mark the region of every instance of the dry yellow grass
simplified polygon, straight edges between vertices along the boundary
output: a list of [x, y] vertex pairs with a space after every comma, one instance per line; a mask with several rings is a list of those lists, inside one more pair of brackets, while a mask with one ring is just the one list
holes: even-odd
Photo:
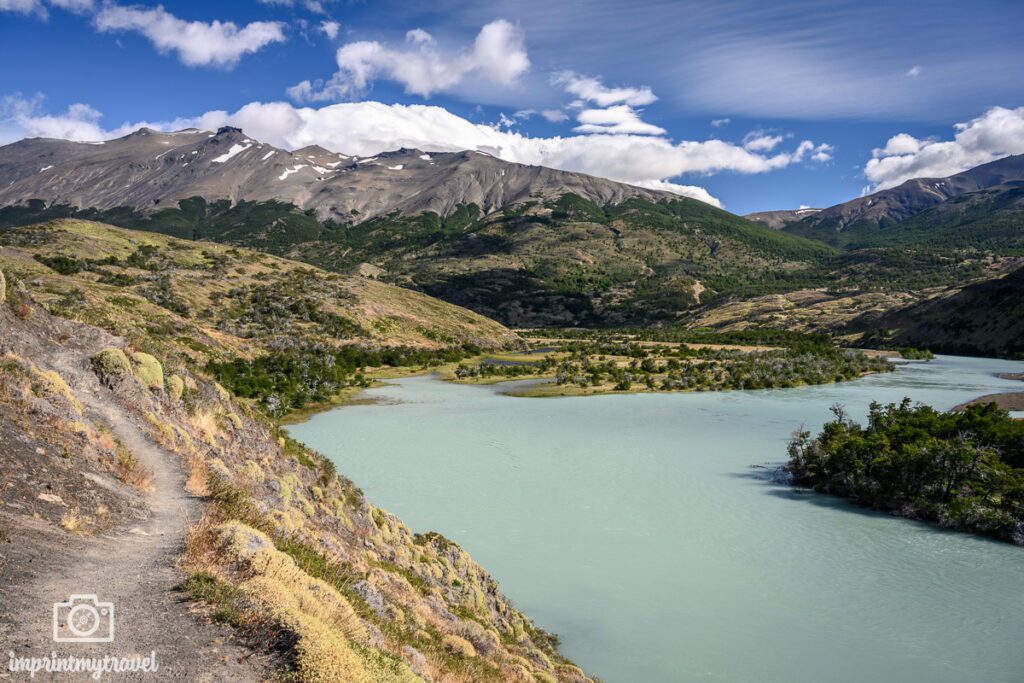
[[[240, 582], [239, 588], [260, 614], [295, 634], [297, 641], [294, 651], [297, 679], [305, 683], [325, 683], [339, 681], [355, 683], [411, 683], [419, 679], [407, 667], [396, 660], [386, 660], [380, 654], [368, 649], [368, 633], [348, 601], [332, 586], [303, 572], [290, 557], [277, 550], [266, 535], [235, 520], [220, 525], [218, 531], [223, 551], [247, 577]], [[196, 547], [208, 556], [209, 550], [202, 550], [206, 543], [196, 542]]]
[[76, 508], [65, 513], [61, 520], [61, 526], [70, 533], [79, 534], [84, 533], [86, 520]]

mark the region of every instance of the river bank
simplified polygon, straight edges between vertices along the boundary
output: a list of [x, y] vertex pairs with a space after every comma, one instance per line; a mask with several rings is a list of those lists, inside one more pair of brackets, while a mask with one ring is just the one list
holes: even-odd
[[[995, 403], [1000, 409], [1010, 411], [1017, 412], [1024, 411], [1024, 391], [1010, 392], [987, 394], [963, 403], [955, 407], [954, 410], [961, 411], [972, 405], [978, 405], [988, 403]], [[1024, 373], [999, 373], [995, 375], [1001, 379], [1024, 381]]]

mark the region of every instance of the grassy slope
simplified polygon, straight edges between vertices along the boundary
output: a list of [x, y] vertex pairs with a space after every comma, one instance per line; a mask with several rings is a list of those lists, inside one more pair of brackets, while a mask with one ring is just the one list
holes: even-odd
[[775, 287], [775, 277], [803, 269], [832, 253], [826, 246], [773, 231], [695, 200], [681, 200], [659, 204], [637, 199], [605, 208], [571, 194], [549, 203], [530, 202], [484, 217], [471, 209], [457, 221], [427, 214], [413, 217], [391, 216], [333, 231], [321, 242], [296, 245], [294, 256], [321, 263], [327, 268], [344, 270], [366, 260], [384, 268], [391, 280], [411, 285], [513, 325], [564, 324], [612, 324], [670, 319], [709, 297], [743, 287]]
[[177, 344], [196, 360], [257, 355], [272, 347], [324, 344], [400, 345], [436, 348], [465, 342], [495, 349], [517, 341], [514, 334], [491, 320], [419, 293], [362, 278], [344, 276], [258, 252], [204, 242], [200, 243], [78, 220], [62, 220], [0, 233], [0, 268], [32, 284], [33, 295], [55, 312], [109, 329], [127, 330], [130, 337], [146, 338], [148, 344]]
[[1024, 267], [1004, 277], [948, 291], [935, 297], [907, 307], [878, 314], [867, 314], [851, 323], [850, 330], [866, 333], [865, 342], [927, 347], [935, 351], [957, 354], [1014, 357], [1024, 356]]
[[461, 207], [445, 218], [429, 212], [409, 217], [395, 214], [356, 224], [318, 223], [314, 218], [285, 204], [209, 203], [197, 198], [147, 216], [128, 209], [102, 212], [36, 204], [0, 209], [0, 227], [71, 214], [186, 238], [202, 238], [257, 248], [344, 273], [366, 261], [386, 269], [385, 279], [418, 289], [509, 323], [524, 324], [640, 322], [674, 317], [679, 311], [715, 296], [742, 289], [760, 291], [792, 286], [787, 279], [833, 253], [828, 246], [775, 231], [695, 200], [683, 199], [657, 204], [637, 198], [616, 206], [600, 206], [570, 193], [548, 203], [528, 202], [485, 217], [475, 205]]
[[[486, 216], [475, 205], [465, 206], [446, 218], [430, 213], [408, 216], [395, 214], [356, 224], [323, 224], [288, 205], [242, 203], [234, 206], [195, 199], [145, 217], [131, 211], [104, 212], [103, 218], [143, 229], [246, 245], [339, 272], [349, 272], [365, 262], [379, 266], [384, 280], [460, 305], [513, 326], [623, 326], [702, 319], [702, 325], [734, 320], [738, 311], [748, 311], [762, 324], [791, 326], [790, 315], [775, 315], [776, 303], [808, 316], [811, 329], [835, 329], [866, 310], [884, 309], [922, 299], [941, 288], [960, 286], [1000, 276], [1020, 263], [1018, 199], [1012, 189], [996, 197], [974, 192], [970, 201], [948, 202], [892, 229], [842, 233], [835, 239], [876, 241], [879, 245], [840, 251], [818, 242], [767, 228], [695, 200], [683, 199], [657, 204], [638, 199], [603, 207], [571, 194], [548, 202], [532, 201]], [[0, 209], [0, 226], [21, 222], [37, 215], [60, 215], [71, 208], [38, 206]], [[801, 312], [784, 299], [805, 299], [812, 290], [825, 291], [831, 302]], [[363, 326], [370, 335], [390, 330], [390, 321], [374, 321], [378, 328]], [[446, 312], [423, 312], [429, 318], [447, 317]], [[450, 328], [436, 338], [449, 339]]]

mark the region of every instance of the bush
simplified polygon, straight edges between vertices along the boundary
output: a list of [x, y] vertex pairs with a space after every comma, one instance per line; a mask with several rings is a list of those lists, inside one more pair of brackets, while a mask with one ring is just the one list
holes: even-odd
[[110, 386], [133, 374], [132, 365], [123, 351], [117, 348], [107, 348], [95, 355], [91, 360], [93, 368], [103, 384]]
[[180, 400], [184, 392], [184, 381], [178, 374], [172, 374], [167, 379], [167, 389], [170, 399], [175, 403]]
[[477, 653], [472, 644], [463, 638], [450, 634], [443, 637], [442, 645], [445, 649], [454, 654], [465, 657], [475, 657]]
[[894, 511], [898, 514], [1024, 544], [1024, 423], [1013, 419], [994, 404], [974, 405], [961, 412], [940, 412], [923, 405], [914, 406], [907, 398], [901, 404], [871, 404], [868, 424], [864, 427], [848, 419], [841, 407], [832, 408], [837, 419], [825, 425], [819, 437], [812, 439], [807, 431], [797, 434], [789, 446], [789, 468], [797, 484], [850, 498], [862, 506]]
[[162, 390], [164, 387], [164, 380], [162, 363], [153, 356], [149, 354], [141, 352], [136, 352], [132, 354], [132, 358], [137, 365], [135, 373], [138, 378], [146, 387], [156, 390]]

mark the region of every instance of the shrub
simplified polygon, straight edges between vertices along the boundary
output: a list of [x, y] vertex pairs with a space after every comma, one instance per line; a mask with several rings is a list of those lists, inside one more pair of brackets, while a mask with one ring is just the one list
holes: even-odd
[[180, 400], [184, 392], [184, 381], [178, 374], [172, 374], [167, 379], [167, 388], [168, 394], [171, 400], [176, 403]]
[[125, 377], [133, 375], [132, 365], [123, 351], [117, 348], [107, 348], [95, 355], [91, 360], [94, 371], [105, 385], [111, 386]]
[[134, 352], [131, 357], [137, 365], [135, 373], [141, 382], [147, 387], [154, 390], [162, 390], [164, 387], [164, 380], [162, 363], [153, 356], [149, 354], [141, 352]]
[[472, 644], [463, 638], [452, 634], [443, 637], [442, 644], [445, 649], [454, 654], [465, 657], [475, 657], [477, 653]]
[[[329, 584], [306, 573], [286, 554], [279, 551], [265, 534], [237, 522], [229, 522], [220, 528], [222, 543], [228, 555], [251, 576], [238, 587], [251, 604], [278, 626], [294, 657], [295, 679], [302, 682], [337, 681], [367, 682], [381, 679], [372, 675], [354, 644], [367, 639], [367, 632], [351, 604]], [[410, 676], [388, 677], [392, 680], [416, 680]]]
[[789, 468], [796, 484], [847, 497], [864, 506], [893, 511], [908, 516], [1017, 543], [1024, 543], [1024, 425], [993, 404], [971, 406], [962, 412], [943, 412], [905, 400], [899, 404], [871, 404], [867, 426], [851, 421], [840, 406], [832, 407], [836, 419], [826, 424], [818, 437], [812, 439], [809, 431], [796, 434], [789, 448]]

